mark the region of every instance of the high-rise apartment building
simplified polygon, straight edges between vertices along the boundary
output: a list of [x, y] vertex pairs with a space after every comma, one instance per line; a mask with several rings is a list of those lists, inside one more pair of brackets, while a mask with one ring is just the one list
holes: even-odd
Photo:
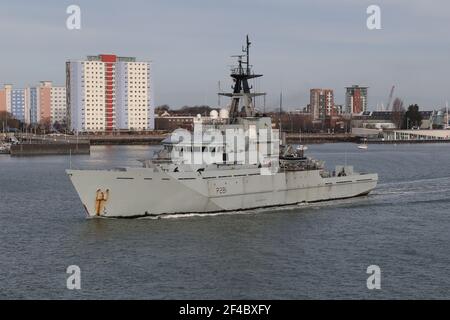
[[48, 81], [41, 81], [39, 86], [37, 87], [38, 91], [38, 98], [37, 115], [38, 123], [51, 123], [51, 98], [52, 82]]
[[11, 97], [12, 85], [8, 84], [3, 87], [5, 88], [0, 88], [0, 112], [3, 111], [11, 113]]
[[102, 54], [97, 56], [88, 56], [86, 60], [76, 61], [67, 61], [66, 66], [66, 82], [68, 107], [67, 109], [70, 128], [76, 131], [96, 131], [129, 130], [146, 130], [154, 128], [154, 113], [150, 63], [136, 61], [135, 57], [119, 57], [115, 55]]
[[38, 115], [39, 105], [38, 107], [39, 101], [39, 97], [38, 88], [36, 87], [32, 87], [27, 89], [27, 94], [29, 98], [29, 102], [30, 122], [32, 124], [36, 124], [40, 121], [38, 121], [39, 117]]
[[29, 119], [29, 117], [26, 93], [26, 89], [12, 89], [11, 92], [11, 112], [17, 120], [28, 123]]
[[65, 87], [57, 86], [53, 86], [51, 81], [42, 81], [38, 86], [32, 87], [28, 87], [24, 89], [16, 89], [11, 85], [5, 85], [3, 89], [0, 89], [0, 111], [6, 111], [10, 113], [17, 119], [27, 124], [33, 124], [46, 123], [53, 124], [56, 122], [61, 123], [66, 122], [66, 100]]
[[346, 105], [347, 113], [358, 114], [367, 110], [367, 97], [368, 87], [363, 87], [356, 85], [346, 88]]
[[50, 113], [51, 121], [53, 124], [57, 123], [61, 124], [66, 123], [67, 112], [66, 86], [55, 86], [51, 88], [51, 99], [50, 103], [51, 103]]
[[4, 88], [0, 88], [0, 112], [10, 112], [10, 108], [8, 108], [7, 102], [7, 98], [8, 94], [5, 86]]
[[313, 120], [325, 119], [327, 117], [335, 115], [334, 96], [332, 89], [316, 89], [310, 89], [310, 113], [312, 114]]
[[5, 90], [1, 88], [0, 89], [0, 112], [5, 112], [7, 111], [6, 106], [6, 97]]

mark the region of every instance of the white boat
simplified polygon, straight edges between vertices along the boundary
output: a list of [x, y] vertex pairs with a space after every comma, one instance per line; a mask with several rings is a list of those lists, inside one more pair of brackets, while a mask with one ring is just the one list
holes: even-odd
[[10, 152], [11, 144], [9, 143], [1, 143], [0, 146], [0, 154], [9, 154]]
[[364, 139], [363, 143], [359, 145], [358, 146], [359, 149], [366, 150], [368, 149], [367, 139]]
[[[307, 202], [323, 201], [348, 198], [366, 195], [377, 186], [378, 174], [356, 173], [351, 166], [337, 166], [333, 172], [326, 171], [323, 162], [304, 156], [305, 148], [294, 148], [290, 146], [280, 146], [278, 131], [273, 129], [271, 118], [259, 116], [253, 105], [253, 98], [264, 93], [252, 93], [247, 80], [261, 76], [251, 72], [248, 55], [250, 43], [247, 37], [247, 58], [239, 57], [237, 68], [233, 68], [231, 76], [234, 81], [233, 93], [220, 93], [231, 98], [231, 104], [227, 112], [220, 112], [221, 117], [214, 116], [208, 119], [196, 118], [193, 137], [183, 130], [177, 130], [162, 143], [163, 147], [152, 159], [142, 160], [142, 167], [128, 167], [109, 170], [66, 170], [89, 217], [124, 217], [157, 216], [170, 214], [211, 213], [290, 205]], [[228, 139], [228, 134], [234, 134], [233, 139]], [[242, 143], [233, 143], [242, 138]]]

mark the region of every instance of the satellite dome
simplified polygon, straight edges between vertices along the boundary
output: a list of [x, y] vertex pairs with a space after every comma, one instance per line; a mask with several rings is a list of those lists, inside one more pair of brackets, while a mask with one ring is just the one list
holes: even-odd
[[210, 113], [210, 114], [211, 119], [217, 119], [219, 115], [218, 111], [216, 110], [212, 110]]
[[229, 118], [229, 111], [226, 109], [221, 109], [220, 112], [220, 118], [225, 119]]

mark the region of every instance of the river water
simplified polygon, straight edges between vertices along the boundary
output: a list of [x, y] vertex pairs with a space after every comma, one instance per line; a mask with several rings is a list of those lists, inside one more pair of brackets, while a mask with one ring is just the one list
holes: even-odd
[[[90, 156], [17, 158], [0, 154], [0, 298], [47, 299], [330, 299], [450, 298], [450, 144], [402, 145], [370, 145], [367, 151], [358, 150], [355, 144], [310, 145], [307, 154], [326, 161], [329, 168], [345, 162], [354, 165], [357, 171], [379, 172], [379, 186], [370, 196], [356, 199], [275, 209], [209, 216], [169, 217], [162, 219], [86, 219], [83, 208], [64, 170], [70, 166], [80, 168], [106, 168], [139, 164], [136, 159], [150, 157], [154, 147], [142, 146], [94, 146]], [[81, 270], [81, 290], [68, 290], [66, 267], [76, 264]], [[375, 264], [381, 269], [381, 290], [367, 289], [367, 268]]]

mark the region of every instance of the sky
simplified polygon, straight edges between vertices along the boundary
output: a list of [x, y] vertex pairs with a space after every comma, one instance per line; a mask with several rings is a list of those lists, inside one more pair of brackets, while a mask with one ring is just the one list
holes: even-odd
[[[254, 85], [257, 90], [267, 92], [266, 109], [279, 105], [279, 93], [283, 91], [283, 106], [287, 109], [294, 109], [308, 105], [310, 88], [330, 88], [334, 90], [336, 104], [345, 104], [345, 87], [356, 84], [369, 86], [369, 109], [375, 110], [377, 105], [386, 105], [391, 87], [396, 86], [394, 96], [403, 99], [406, 105], [416, 103], [423, 109], [428, 110], [445, 105], [450, 99], [450, 0], [304, 0], [248, 0], [244, 1], [186, 0], [151, 1], [147, 0], [97, 0], [93, 1], [75, 0], [0, 1], [0, 85], [10, 83], [17, 87], [33, 85], [42, 80], [50, 80], [59, 85], [65, 85], [65, 61], [103, 53], [111, 53], [123, 56], [134, 56], [143, 61], [152, 61], [153, 81], [156, 105], [167, 104], [174, 108], [186, 105], [219, 104], [216, 94], [219, 80], [223, 89], [230, 89], [229, 67], [234, 63], [231, 55], [239, 54], [247, 33], [252, 41], [251, 58], [255, 72], [265, 74]], [[81, 30], [70, 30], [66, 28], [67, 6], [77, 4], [81, 9]], [[381, 10], [381, 30], [369, 30], [366, 25], [368, 5], [377, 4]], [[261, 98], [256, 106], [262, 108]], [[228, 103], [222, 98], [222, 105]]]

